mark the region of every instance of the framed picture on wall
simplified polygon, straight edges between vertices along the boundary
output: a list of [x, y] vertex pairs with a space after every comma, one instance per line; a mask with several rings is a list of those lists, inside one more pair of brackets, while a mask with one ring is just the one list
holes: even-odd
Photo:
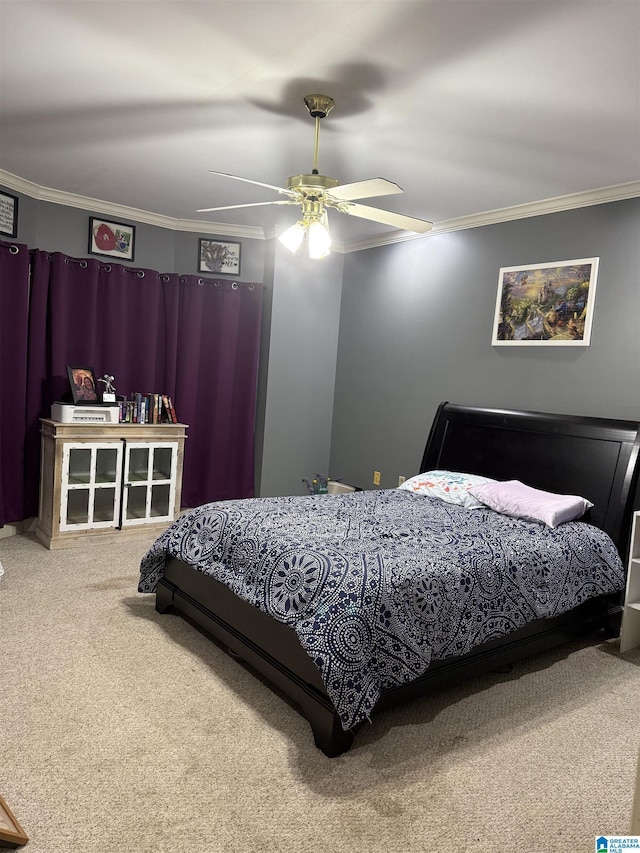
[[88, 253], [98, 255], [103, 255], [123, 260], [133, 261], [135, 244], [135, 226], [117, 222], [103, 220], [98, 218], [90, 217], [89, 222], [89, 238]]
[[84, 366], [80, 367], [76, 367], [67, 365], [67, 372], [72, 396], [74, 404], [92, 403], [96, 403], [100, 402], [100, 394], [93, 368]]
[[18, 198], [1, 190], [0, 192], [0, 236], [7, 236], [11, 238], [17, 237], [18, 214]]
[[233, 275], [239, 275], [240, 271], [241, 243], [237, 242], [229, 242], [205, 239], [200, 239], [198, 251], [198, 272], [207, 273], [217, 273]]
[[493, 346], [588, 346], [590, 341], [599, 257], [500, 268], [492, 341]]

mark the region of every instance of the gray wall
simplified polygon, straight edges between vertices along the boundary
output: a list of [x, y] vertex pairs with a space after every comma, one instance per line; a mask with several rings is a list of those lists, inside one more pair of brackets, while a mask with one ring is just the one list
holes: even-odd
[[[382, 471], [381, 487], [396, 487], [399, 475], [410, 476], [417, 471], [427, 434], [439, 403], [444, 400], [465, 404], [640, 419], [640, 199], [635, 199], [434, 236], [347, 255], [345, 262], [331, 450], [331, 470], [342, 473], [346, 481], [371, 489], [373, 470]], [[491, 347], [491, 338], [500, 267], [598, 256], [600, 260], [590, 347]]]
[[[239, 279], [246, 282], [263, 282], [265, 255], [265, 240], [236, 238], [208, 233], [183, 232], [136, 221], [135, 218], [112, 217], [92, 211], [36, 200], [11, 190], [6, 190], [19, 198], [18, 235], [16, 240], [34, 248], [50, 252], [59, 251], [74, 257], [92, 257], [88, 252], [88, 233], [90, 216], [113, 221], [123, 221], [136, 227], [134, 262], [116, 260], [125, 265], [152, 269], [167, 273], [198, 274], [198, 238], [229, 240], [241, 242], [241, 267]], [[224, 274], [217, 274], [221, 277], [233, 278]]]
[[305, 493], [302, 479], [315, 473], [330, 474], [329, 462], [343, 268], [343, 255], [333, 254], [319, 262], [311, 260], [303, 254], [292, 255], [274, 239], [272, 245], [273, 277], [266, 287], [266, 310], [270, 318], [268, 356], [263, 358], [259, 397], [265, 418], [257, 420], [258, 444], [261, 463], [260, 496]]

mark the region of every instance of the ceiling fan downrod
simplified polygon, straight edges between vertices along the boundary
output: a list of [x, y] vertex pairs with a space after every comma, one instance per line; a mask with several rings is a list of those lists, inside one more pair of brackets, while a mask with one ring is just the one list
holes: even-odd
[[332, 98], [321, 94], [305, 95], [304, 102], [310, 114], [315, 120], [315, 131], [314, 152], [312, 174], [319, 174], [318, 167], [318, 156], [319, 140], [320, 120], [325, 117], [334, 107], [334, 102]]

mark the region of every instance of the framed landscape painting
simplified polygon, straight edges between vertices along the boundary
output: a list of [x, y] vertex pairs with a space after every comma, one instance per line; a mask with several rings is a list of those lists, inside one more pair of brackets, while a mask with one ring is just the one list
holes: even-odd
[[590, 258], [500, 268], [493, 332], [492, 345], [567, 346], [589, 346], [599, 258]]

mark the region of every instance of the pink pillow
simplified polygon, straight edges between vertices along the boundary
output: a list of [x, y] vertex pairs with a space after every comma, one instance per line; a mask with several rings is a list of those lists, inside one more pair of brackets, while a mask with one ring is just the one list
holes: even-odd
[[473, 486], [468, 492], [491, 509], [511, 517], [542, 522], [553, 528], [561, 524], [581, 517], [594, 504], [579, 496], [557, 494], [532, 488], [516, 480]]

